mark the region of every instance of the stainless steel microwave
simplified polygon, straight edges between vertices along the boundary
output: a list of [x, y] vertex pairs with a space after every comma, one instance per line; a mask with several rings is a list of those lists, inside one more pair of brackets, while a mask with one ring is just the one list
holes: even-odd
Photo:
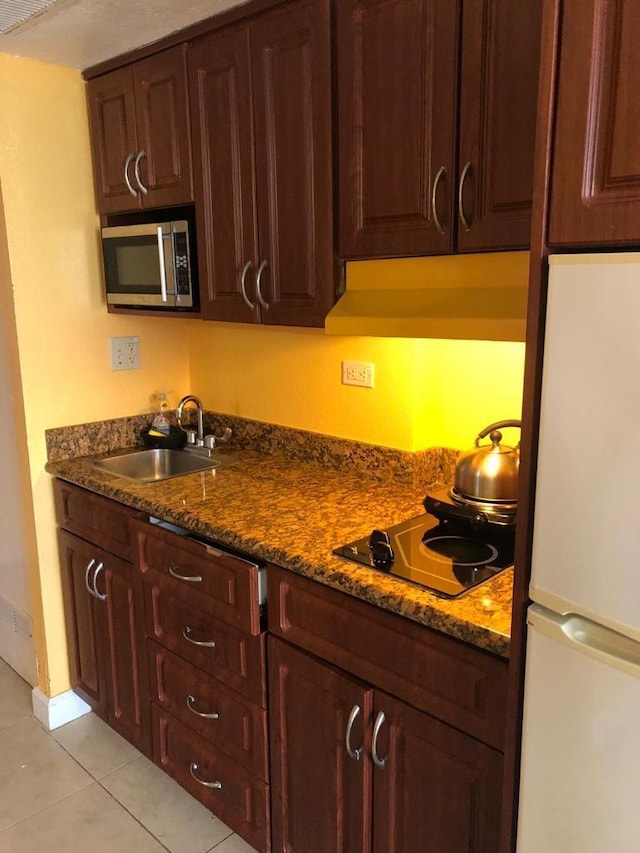
[[102, 228], [102, 244], [107, 302], [113, 305], [140, 307], [192, 308], [196, 305], [195, 290], [195, 270], [192, 264], [193, 254], [191, 250], [189, 221], [185, 220], [151, 223]]

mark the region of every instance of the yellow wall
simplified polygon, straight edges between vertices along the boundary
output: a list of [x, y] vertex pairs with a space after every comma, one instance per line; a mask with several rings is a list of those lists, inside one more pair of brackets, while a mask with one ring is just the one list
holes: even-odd
[[[524, 345], [374, 338], [327, 338], [321, 330], [286, 329], [107, 315], [103, 299], [99, 261], [98, 222], [94, 206], [84, 88], [79, 72], [35, 61], [0, 55], [0, 164], [15, 307], [15, 325], [24, 410], [24, 429], [28, 463], [24, 485], [35, 519], [34, 563], [32, 572], [40, 689], [53, 697], [69, 687], [51, 479], [44, 471], [46, 456], [44, 429], [148, 411], [152, 391], [171, 388], [174, 402], [187, 391], [200, 395], [207, 407], [260, 420], [411, 450], [437, 445], [468, 447], [481, 427], [498, 418], [519, 416]], [[134, 372], [112, 372], [109, 367], [109, 335], [140, 335], [142, 369]], [[343, 358], [376, 363], [376, 387], [372, 390], [341, 386], [340, 363]]]
[[[191, 334], [191, 387], [213, 410], [406, 450], [416, 450], [436, 446], [468, 448], [481, 428], [496, 420], [520, 417], [525, 344], [517, 343], [360, 337], [326, 337], [321, 330], [310, 330], [241, 326], [233, 324], [197, 323]], [[374, 361], [375, 365], [375, 388], [367, 389], [341, 385], [341, 360]]]
[[[84, 88], [79, 72], [50, 64], [0, 55], [0, 166], [13, 290], [29, 469], [24, 488], [31, 491], [38, 559], [32, 569], [34, 590], [41, 596], [42, 614], [35, 613], [36, 635], [40, 689], [53, 696], [69, 688], [68, 671], [50, 475], [45, 474], [45, 429], [148, 411], [150, 394], [159, 389], [173, 389], [176, 397], [189, 390], [187, 338], [188, 322], [107, 315], [102, 294], [97, 217], [94, 203]], [[109, 336], [140, 335], [142, 369], [130, 372], [111, 372], [109, 361]]]

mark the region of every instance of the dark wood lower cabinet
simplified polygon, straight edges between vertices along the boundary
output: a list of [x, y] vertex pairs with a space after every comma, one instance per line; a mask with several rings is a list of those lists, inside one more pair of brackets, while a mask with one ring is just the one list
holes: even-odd
[[222, 750], [229, 756], [265, 781], [269, 780], [267, 711], [227, 688], [223, 684], [152, 641], [147, 641], [151, 698], [154, 703]]
[[105, 675], [105, 649], [104, 639], [106, 635], [105, 610], [93, 595], [86, 581], [91, 560], [95, 560], [95, 547], [64, 532], [59, 532], [59, 544], [65, 601], [67, 634], [69, 645], [72, 683], [75, 689], [91, 706], [96, 713], [103, 718], [107, 718], [107, 695]]
[[270, 833], [269, 786], [213, 747], [211, 743], [196, 734], [177, 720], [154, 705], [152, 709], [154, 753], [154, 760], [183, 787], [192, 794], [259, 851], [269, 851]]
[[[276, 566], [269, 566], [269, 637], [258, 607], [258, 564], [253, 564], [251, 582], [242, 582], [248, 563], [230, 555], [211, 553], [141, 520], [141, 514], [68, 484], [56, 484], [59, 539], [74, 689], [112, 726], [261, 853], [494, 853], [498, 850], [502, 767], [501, 738], [506, 662]], [[239, 614], [254, 614], [245, 624]]]
[[501, 750], [507, 667], [506, 661], [291, 572], [269, 566], [269, 636], [268, 640], [271, 764], [274, 850], [303, 853], [496, 853], [499, 844], [503, 755]]
[[[279, 640], [268, 637], [272, 774], [273, 850], [295, 853], [367, 853], [371, 848], [370, 806], [371, 766], [364, 756], [363, 743], [366, 721], [370, 717], [373, 691], [366, 686]], [[360, 758], [349, 758], [344, 746], [348, 727], [353, 750]]]
[[68, 616], [68, 630], [72, 661], [72, 678], [75, 689], [103, 719], [145, 754], [150, 754], [150, 736], [148, 694], [142, 623], [142, 605], [139, 586], [134, 580], [132, 565], [67, 532], [61, 531], [59, 537], [61, 560], [65, 576], [65, 593]]
[[384, 767], [373, 765], [373, 852], [384, 853], [494, 853], [498, 848], [503, 754], [383, 693], [375, 691], [374, 725], [382, 720], [374, 748]]
[[269, 668], [272, 764], [273, 849], [290, 853], [425, 853], [496, 853], [499, 838], [501, 753], [277, 639], [269, 637]]

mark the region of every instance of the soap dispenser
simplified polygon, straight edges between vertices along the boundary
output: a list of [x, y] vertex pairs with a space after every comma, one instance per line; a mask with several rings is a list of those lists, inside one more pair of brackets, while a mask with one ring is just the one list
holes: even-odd
[[154, 418], [152, 424], [152, 429], [166, 436], [169, 436], [171, 431], [171, 426], [167, 414], [169, 408], [169, 404], [167, 400], [167, 392], [158, 392], [157, 397], [160, 400], [159, 411]]

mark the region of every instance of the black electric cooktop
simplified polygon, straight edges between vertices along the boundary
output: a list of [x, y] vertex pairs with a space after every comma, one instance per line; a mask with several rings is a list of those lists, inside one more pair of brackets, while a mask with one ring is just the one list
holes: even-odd
[[432, 515], [426, 513], [383, 530], [375, 530], [368, 536], [335, 549], [333, 553], [343, 559], [357, 563], [426, 588], [437, 595], [446, 598], [454, 598], [493, 577], [513, 564], [514, 550], [514, 526], [490, 525], [490, 529], [476, 532], [463, 522], [451, 521], [440, 521]]

